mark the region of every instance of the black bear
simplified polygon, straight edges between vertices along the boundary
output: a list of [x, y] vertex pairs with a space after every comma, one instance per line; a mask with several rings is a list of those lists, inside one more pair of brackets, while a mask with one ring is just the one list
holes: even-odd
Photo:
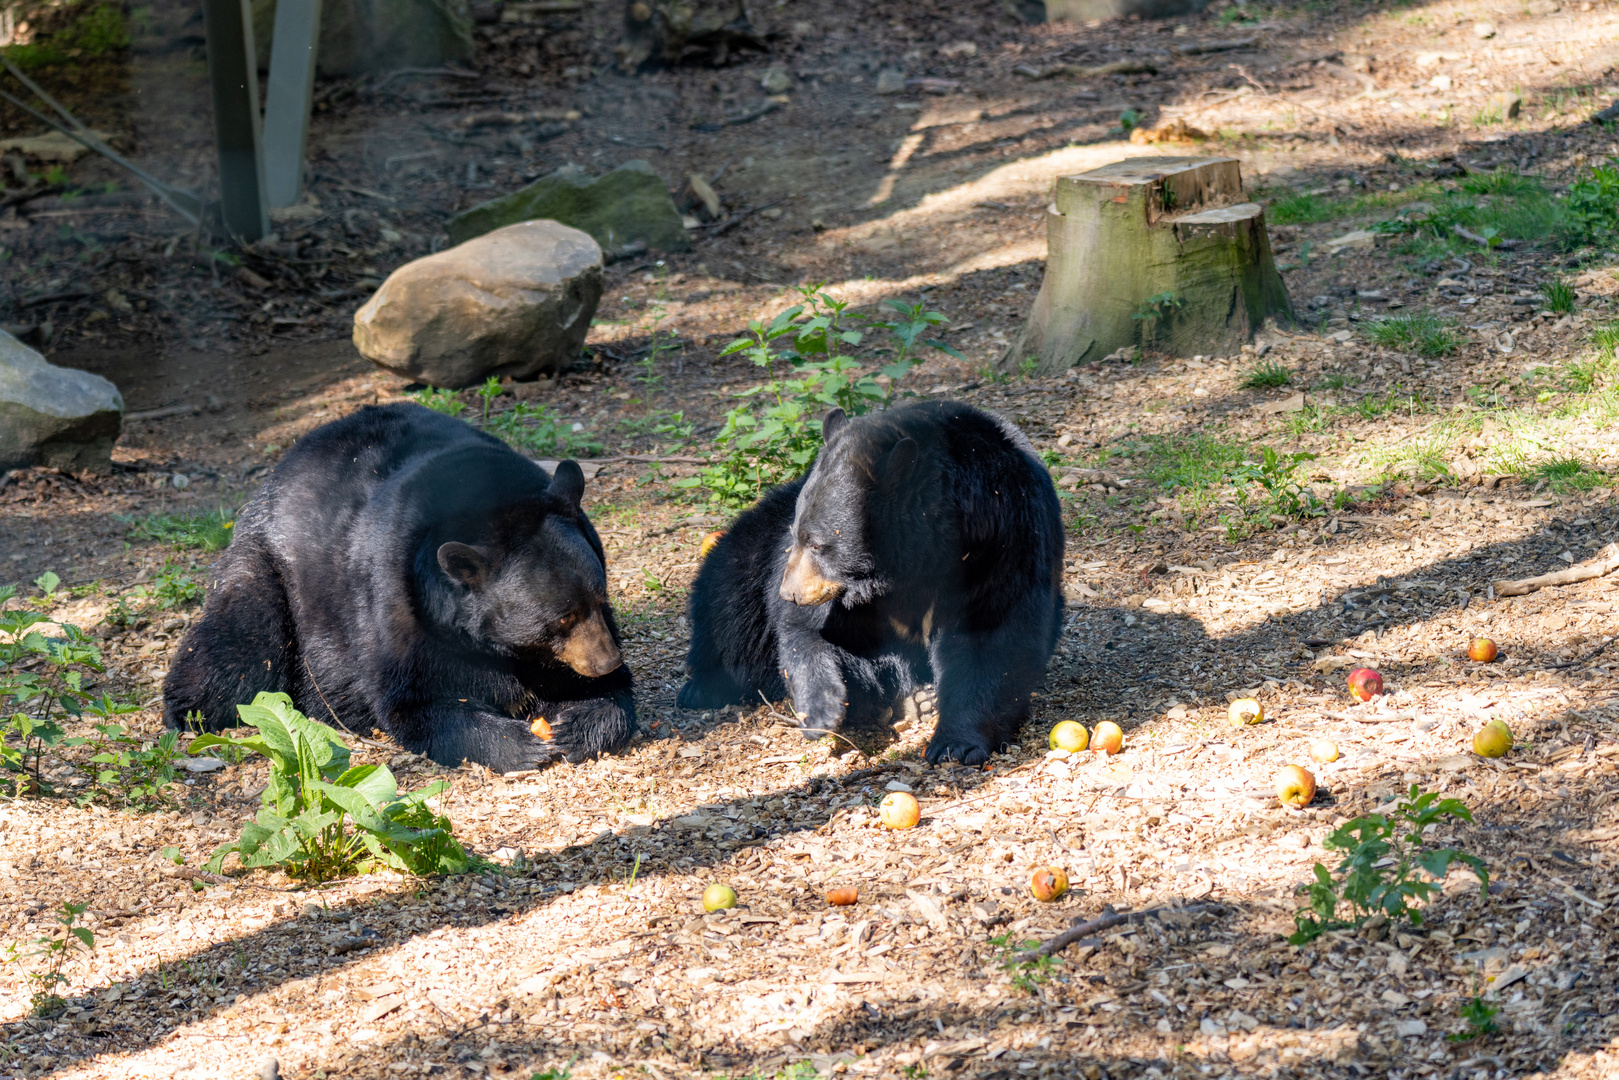
[[870, 719], [919, 684], [935, 684], [939, 718], [926, 759], [977, 765], [1013, 738], [1027, 717], [1031, 693], [1042, 677], [1061, 630], [1064, 535], [1060, 507], [1050, 475], [1023, 434], [1002, 418], [961, 403], [928, 401], [848, 420], [836, 409], [823, 422], [824, 448], [806, 476], [771, 490], [727, 530], [700, 568], [690, 600], [689, 678], [677, 697], [682, 708], [705, 708], [791, 696], [807, 735], [834, 731], [846, 720]]
[[505, 773], [564, 757], [573, 762], [624, 746], [636, 731], [631, 675], [622, 660], [619, 634], [606, 594], [605, 557], [601, 542], [580, 506], [585, 478], [576, 462], [563, 461], [552, 476], [493, 437], [413, 403], [366, 408], [309, 432], [290, 449], [258, 494], [238, 515], [231, 544], [214, 569], [204, 615], [184, 638], [164, 684], [164, 722], [180, 728], [195, 711], [209, 731], [236, 725], [236, 707], [263, 691], [284, 691], [309, 716], [363, 734], [380, 727], [407, 749], [451, 766], [470, 760]]

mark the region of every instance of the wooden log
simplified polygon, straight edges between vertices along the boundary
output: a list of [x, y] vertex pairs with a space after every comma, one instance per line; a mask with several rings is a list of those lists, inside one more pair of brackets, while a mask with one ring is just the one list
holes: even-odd
[[1286, 288], [1276, 270], [1260, 205], [1244, 200], [1238, 161], [1232, 158], [1150, 157], [1129, 159], [1056, 181], [1048, 215], [1048, 256], [1044, 281], [1023, 329], [998, 362], [1002, 370], [1021, 371], [1032, 357], [1036, 374], [1052, 375], [1131, 346], [1152, 347], [1178, 354], [1236, 352], [1270, 316], [1291, 322], [1293, 315]]

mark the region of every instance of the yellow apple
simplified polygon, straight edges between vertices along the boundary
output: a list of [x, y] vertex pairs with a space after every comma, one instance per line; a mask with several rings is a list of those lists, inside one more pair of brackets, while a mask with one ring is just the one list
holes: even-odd
[[1051, 729], [1048, 739], [1050, 749], [1059, 749], [1071, 752], [1084, 751], [1088, 745], [1089, 735], [1084, 726], [1075, 721], [1066, 720], [1058, 723]]
[[1277, 796], [1283, 805], [1298, 808], [1306, 807], [1313, 799], [1316, 792], [1316, 780], [1312, 773], [1298, 765], [1287, 765], [1279, 771], [1276, 778], [1275, 787]]
[[1239, 698], [1232, 702], [1229, 709], [1229, 719], [1232, 727], [1262, 723], [1266, 717], [1262, 706], [1255, 698]]
[[719, 883], [712, 883], [702, 893], [702, 905], [706, 913], [718, 910], [735, 908], [739, 902], [736, 892], [730, 886]]
[[901, 830], [911, 828], [917, 825], [921, 817], [920, 806], [914, 795], [906, 792], [891, 792], [882, 799], [879, 808], [879, 817], [882, 824], [891, 829]]
[[1340, 755], [1338, 746], [1331, 739], [1319, 739], [1312, 742], [1309, 749], [1310, 757], [1315, 761], [1321, 763], [1327, 763], [1337, 760]]
[[701, 538], [699, 549], [699, 558], [706, 558], [725, 534], [724, 531], [714, 531], [706, 534]]
[[1095, 727], [1090, 740], [1091, 749], [1102, 751], [1111, 756], [1120, 752], [1123, 741], [1123, 731], [1116, 723], [1109, 721], [1103, 721]]
[[1485, 758], [1498, 758], [1506, 755], [1513, 745], [1514, 737], [1510, 728], [1503, 722], [1498, 719], [1487, 724], [1473, 736], [1473, 749], [1476, 754]]

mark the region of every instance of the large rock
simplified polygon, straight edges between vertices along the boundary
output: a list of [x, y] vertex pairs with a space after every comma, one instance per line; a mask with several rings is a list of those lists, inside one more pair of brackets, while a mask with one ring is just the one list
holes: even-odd
[[43, 356], [4, 331], [0, 331], [0, 469], [39, 465], [73, 471], [110, 469], [110, 451], [120, 432], [124, 402], [114, 383], [88, 372], [51, 365]]
[[361, 354], [381, 367], [427, 384], [455, 389], [480, 383], [492, 375], [527, 379], [567, 368], [580, 351], [603, 289], [603, 252], [587, 233], [550, 221], [529, 221], [501, 228], [447, 250], [410, 262], [394, 272], [355, 316], [353, 339]]
[[664, 182], [645, 160], [633, 160], [596, 179], [579, 167], [564, 167], [517, 191], [467, 209], [451, 219], [446, 227], [451, 243], [460, 243], [512, 223], [546, 218], [587, 232], [608, 252], [636, 243], [667, 252], [690, 250], [690, 242], [680, 215]]
[[[323, 0], [316, 63], [319, 76], [330, 78], [416, 67], [439, 67], [451, 63], [470, 66], [475, 58], [469, 0]], [[268, 67], [276, 9], [275, 0], [252, 0], [251, 7], [255, 42], [261, 69]]]

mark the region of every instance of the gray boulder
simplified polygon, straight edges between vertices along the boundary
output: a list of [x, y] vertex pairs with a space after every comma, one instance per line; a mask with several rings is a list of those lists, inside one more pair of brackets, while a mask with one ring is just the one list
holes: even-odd
[[433, 386], [459, 388], [481, 383], [491, 375], [527, 379], [566, 369], [580, 352], [603, 289], [603, 252], [587, 233], [552, 221], [527, 221], [497, 229], [444, 251], [410, 262], [396, 270], [355, 315], [353, 340], [360, 353], [380, 367]]
[[632, 160], [596, 179], [579, 167], [567, 166], [514, 192], [464, 210], [450, 220], [445, 228], [452, 243], [460, 243], [503, 226], [535, 219], [549, 219], [587, 232], [609, 252], [637, 243], [666, 252], [689, 250], [691, 245], [680, 215], [664, 182], [645, 160]]
[[39, 465], [73, 471], [110, 469], [110, 451], [120, 432], [124, 405], [120, 392], [111, 381], [88, 372], [52, 365], [40, 354], [4, 331], [0, 331], [0, 469]]

